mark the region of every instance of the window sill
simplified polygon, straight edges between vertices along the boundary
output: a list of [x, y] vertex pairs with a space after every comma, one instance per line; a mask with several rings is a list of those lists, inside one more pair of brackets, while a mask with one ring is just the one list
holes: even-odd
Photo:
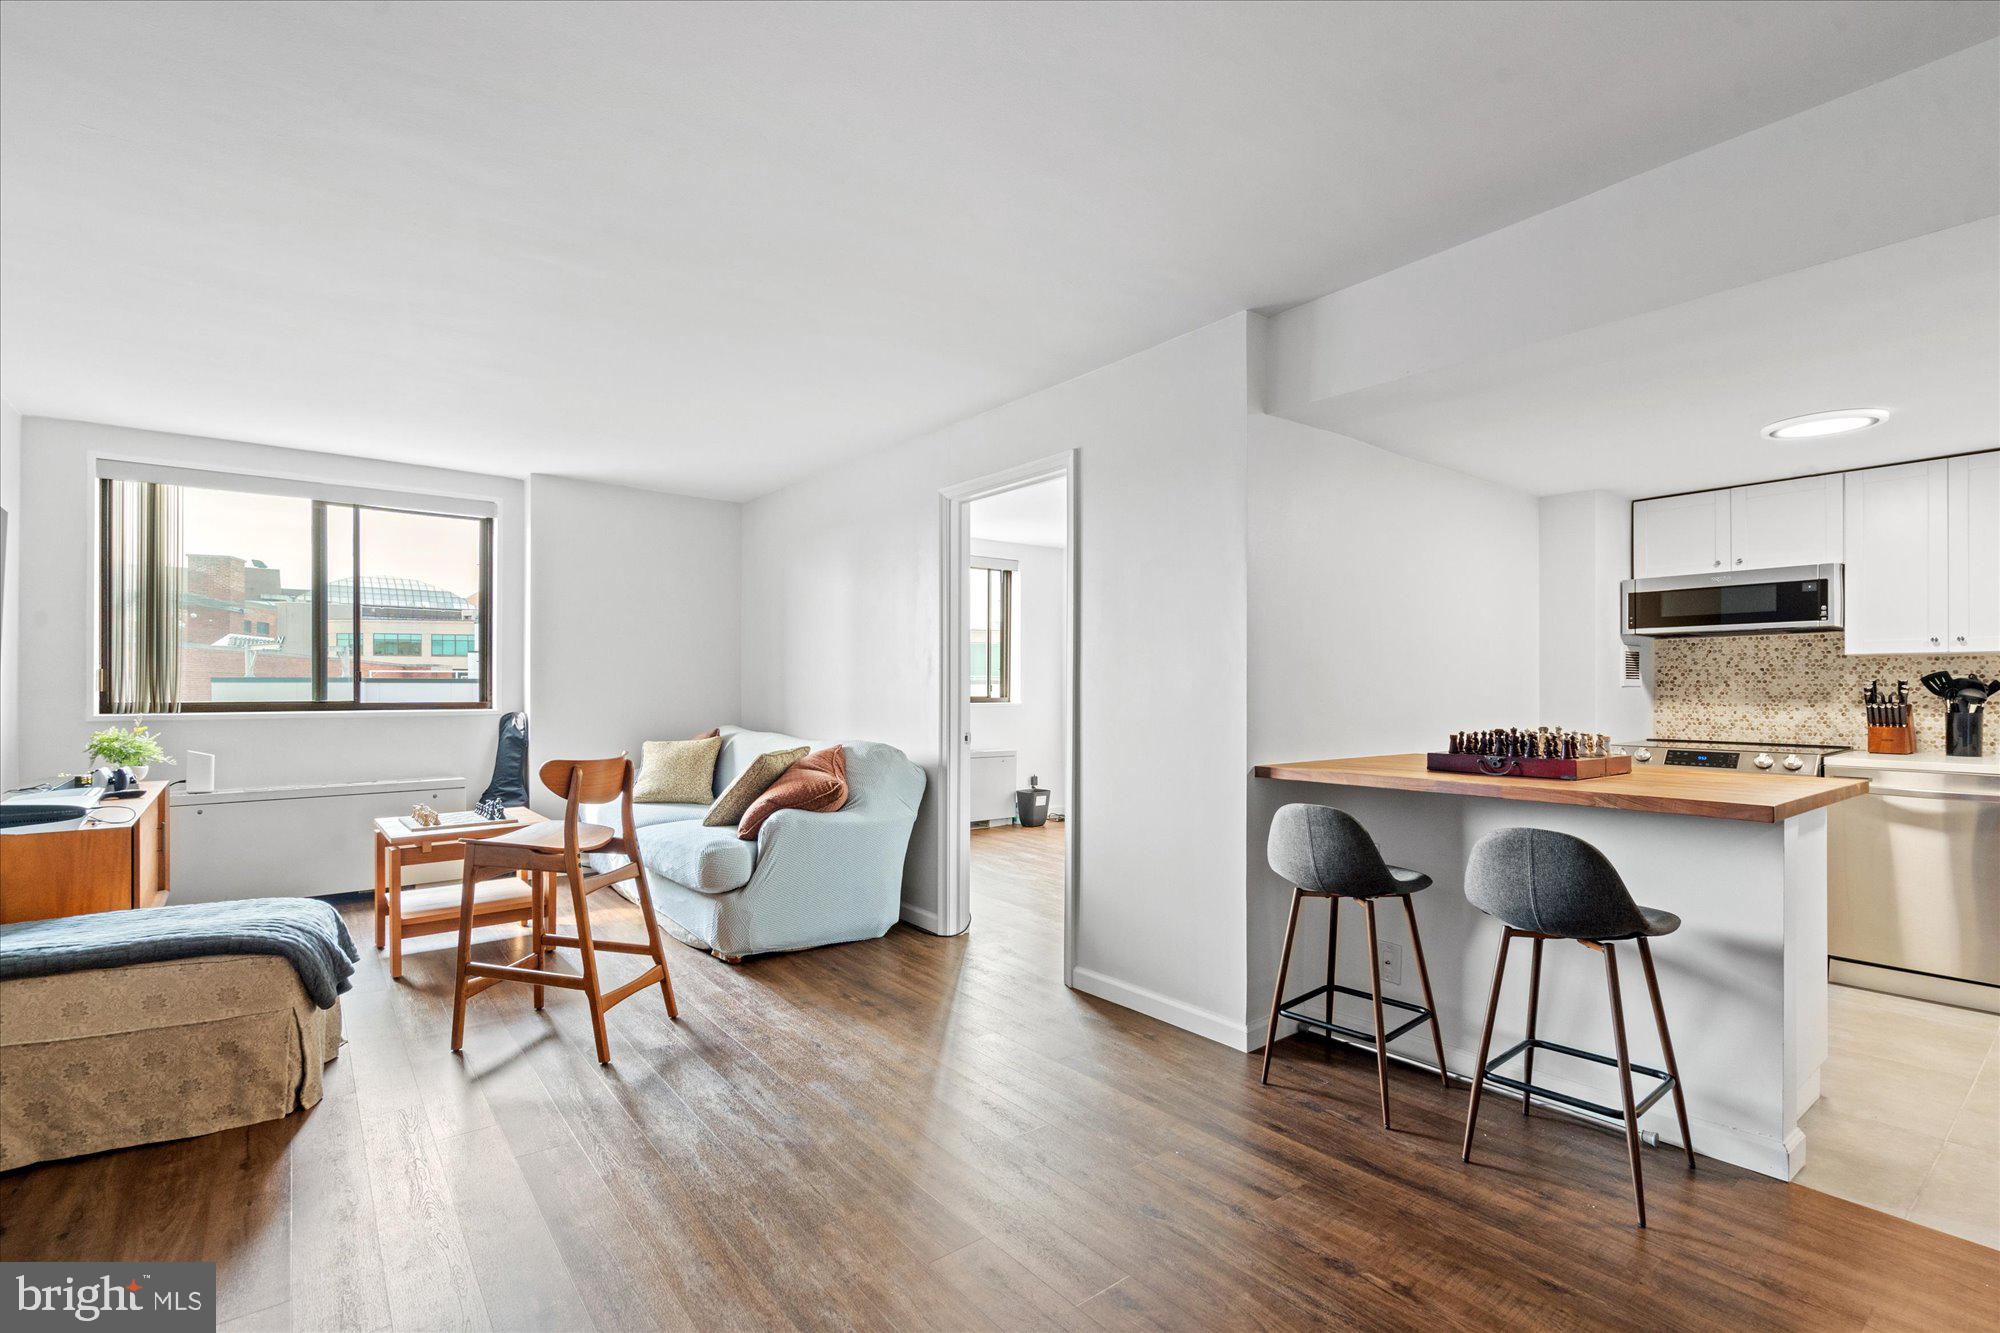
[[217, 711], [154, 713], [91, 713], [91, 721], [114, 722], [135, 719], [150, 723], [184, 721], [323, 718], [398, 718], [451, 716], [483, 717], [521, 710], [488, 707], [482, 708], [326, 709], [245, 711], [247, 712]]

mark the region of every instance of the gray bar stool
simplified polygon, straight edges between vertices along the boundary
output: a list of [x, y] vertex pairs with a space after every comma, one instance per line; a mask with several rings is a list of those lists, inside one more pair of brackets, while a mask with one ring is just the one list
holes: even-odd
[[[1353, 817], [1331, 807], [1293, 803], [1277, 810], [1269, 832], [1267, 854], [1272, 870], [1293, 885], [1293, 895], [1267, 1029], [1260, 1083], [1268, 1084], [1277, 1023], [1280, 1015], [1346, 1044], [1368, 1043], [1370, 1034], [1333, 1023], [1334, 994], [1373, 1000], [1373, 1044], [1377, 1059], [1383, 1126], [1391, 1128], [1387, 1068], [1387, 1042], [1429, 1020], [1442, 1081], [1449, 1087], [1444, 1050], [1411, 896], [1433, 882], [1418, 871], [1386, 864], [1369, 834]], [[1382, 996], [1374, 900], [1385, 897], [1401, 898], [1408, 920], [1413, 955], [1424, 998], [1423, 1007]], [[1330, 911], [1326, 984], [1288, 1000], [1282, 999], [1302, 901], [1309, 897], [1327, 897]], [[1371, 967], [1371, 992], [1334, 984], [1339, 902], [1345, 898], [1359, 899], [1364, 907]], [[1413, 1015], [1394, 1030], [1385, 1031], [1385, 1004]], [[1324, 1019], [1306, 1014], [1298, 1006], [1325, 995]]]
[[[1532, 1084], [1533, 1054], [1540, 1049], [1617, 1068], [1639, 1227], [1646, 1226], [1638, 1117], [1671, 1091], [1690, 1170], [1695, 1166], [1687, 1115], [1648, 940], [1677, 930], [1681, 921], [1672, 913], [1637, 905], [1616, 870], [1597, 848], [1574, 836], [1545, 829], [1509, 828], [1487, 833], [1473, 849], [1467, 869], [1465, 895], [1475, 907], [1501, 921], [1504, 928], [1471, 1092], [1462, 1160], [1469, 1162], [1483, 1083], [1488, 1081], [1522, 1092], [1524, 1116], [1534, 1096], [1615, 1119], [1620, 1110]], [[1573, 940], [1603, 954], [1617, 1058], [1539, 1039], [1535, 1035], [1543, 942], [1550, 939]], [[1663, 1072], [1629, 1062], [1614, 942], [1636, 941], [1667, 1068]], [[1533, 940], [1526, 1038], [1489, 1062], [1488, 1057], [1508, 949], [1515, 937]], [[1634, 1070], [1660, 1083], [1635, 1105], [1632, 1080]], [[1493, 1072], [1517, 1055], [1525, 1055], [1522, 1080], [1516, 1080]]]

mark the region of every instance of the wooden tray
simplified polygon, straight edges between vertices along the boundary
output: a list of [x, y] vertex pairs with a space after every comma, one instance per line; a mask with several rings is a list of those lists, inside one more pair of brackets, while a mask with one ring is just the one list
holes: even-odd
[[1426, 757], [1426, 768], [1431, 771], [1461, 772], [1490, 776], [1574, 780], [1629, 774], [1632, 769], [1632, 761], [1629, 755], [1614, 755], [1596, 758], [1568, 759], [1499, 758], [1479, 755], [1431, 752]]

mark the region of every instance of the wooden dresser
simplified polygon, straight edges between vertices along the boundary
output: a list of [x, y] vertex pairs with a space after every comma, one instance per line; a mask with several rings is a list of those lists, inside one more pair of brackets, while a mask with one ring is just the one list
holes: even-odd
[[[63, 825], [45, 831], [21, 830], [0, 834], [0, 923], [164, 905], [169, 891], [169, 804], [166, 782], [143, 782], [144, 795], [128, 799], [99, 801], [93, 812], [102, 811], [107, 822]], [[133, 824], [126, 826], [124, 810], [136, 812]]]

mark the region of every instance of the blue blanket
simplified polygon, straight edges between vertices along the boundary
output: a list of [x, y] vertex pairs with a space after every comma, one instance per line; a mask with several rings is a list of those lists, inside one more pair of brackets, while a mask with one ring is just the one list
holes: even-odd
[[340, 993], [347, 991], [359, 953], [341, 917], [329, 904], [311, 899], [259, 899], [239, 901], [174, 905], [0, 925], [0, 980], [50, 975], [134, 964], [228, 955], [259, 954], [282, 956], [292, 964], [309, 996], [321, 1009], [332, 1007]]

